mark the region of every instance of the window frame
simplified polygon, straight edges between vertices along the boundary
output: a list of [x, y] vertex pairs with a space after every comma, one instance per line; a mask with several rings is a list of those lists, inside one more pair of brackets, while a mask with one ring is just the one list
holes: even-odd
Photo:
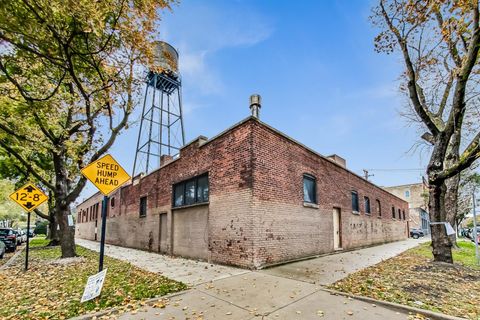
[[[148, 199], [146, 195], [141, 197], [140, 196], [139, 202], [140, 200], [139, 207], [139, 217], [141, 218], [145, 218], [147, 216], [148, 206]], [[144, 201], [144, 206], [142, 206], [142, 202]], [[144, 207], [144, 212], [142, 212], [142, 208]]]
[[371, 215], [371, 205], [370, 198], [368, 196], [364, 196], [364, 204], [365, 214], [370, 215]]
[[379, 199], [376, 199], [377, 211], [377, 217], [380, 218], [382, 217], [382, 210], [381, 203]]
[[396, 219], [396, 211], [394, 206], [392, 206], [392, 219]]
[[[208, 172], [207, 172], [182, 181], [176, 183], [172, 185], [172, 208], [179, 208], [209, 203], [210, 192], [210, 188], [209, 177]], [[199, 201], [198, 189], [199, 185], [198, 181], [202, 179], [206, 176], [206, 184], [208, 192], [206, 199], [202, 199]], [[187, 195], [186, 193], [187, 191], [186, 185], [193, 182], [194, 184], [193, 194], [194, 198], [192, 203], [187, 204], [186, 201]], [[176, 192], [177, 187], [182, 187], [182, 197], [181, 204], [177, 205], [176, 200], [177, 193]]]
[[[318, 204], [317, 189], [317, 181], [316, 177], [310, 174], [308, 174], [304, 173], [302, 178], [303, 194], [303, 202], [305, 203], [314, 204]], [[305, 200], [305, 179], [309, 180], [313, 182], [313, 194], [314, 198], [313, 201], [314, 202]]]
[[[358, 192], [354, 190], [351, 190], [351, 199], [352, 213], [359, 214], [360, 211], [359, 200]], [[356, 208], [354, 208], [354, 194], [356, 199], [355, 204]]]

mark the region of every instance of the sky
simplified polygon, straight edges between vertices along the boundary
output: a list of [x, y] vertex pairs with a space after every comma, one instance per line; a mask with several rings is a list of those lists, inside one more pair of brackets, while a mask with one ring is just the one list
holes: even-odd
[[[159, 24], [160, 39], [172, 44], [179, 52], [179, 66], [182, 79], [182, 93], [186, 138], [187, 142], [201, 135], [212, 137], [250, 115], [249, 96], [255, 92], [262, 96], [261, 120], [324, 155], [337, 154], [346, 159], [348, 169], [358, 174], [363, 174], [363, 169], [370, 169], [370, 180], [381, 187], [419, 182], [428, 159], [428, 151], [414, 147], [419, 141], [418, 130], [399, 114], [405, 109], [405, 98], [398, 90], [398, 80], [403, 68], [399, 55], [378, 54], [374, 50], [373, 40], [378, 31], [368, 20], [374, 0], [301, 1], [297, 2], [273, 0], [256, 1], [242, 0], [184, 0], [171, 11], [165, 11]], [[132, 118], [134, 124], [118, 138], [110, 152], [128, 172], [132, 172], [141, 106], [140, 104]], [[90, 196], [97, 190], [88, 182], [81, 198]]]

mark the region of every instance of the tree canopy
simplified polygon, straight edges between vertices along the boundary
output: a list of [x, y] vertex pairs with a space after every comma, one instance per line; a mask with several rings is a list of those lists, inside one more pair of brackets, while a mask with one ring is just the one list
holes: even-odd
[[0, 98], [0, 147], [10, 157], [9, 162], [16, 165], [15, 169], [32, 178], [50, 191], [55, 200], [55, 211], [61, 232], [62, 256], [74, 256], [73, 229], [66, 224], [70, 205], [78, 196], [87, 182], [80, 174], [80, 169], [103, 155], [112, 146], [120, 132], [126, 127], [138, 97], [138, 93], [144, 77], [143, 67], [153, 62], [152, 43], [158, 33], [158, 23], [161, 9], [169, 8], [170, 1], [140, 0], [71, 1], [49, 0], [0, 0]]
[[[397, 52], [401, 55], [405, 69], [401, 76], [400, 88], [408, 98], [412, 119], [419, 123], [424, 131], [421, 137], [431, 145], [431, 155], [427, 170], [429, 189], [429, 210], [431, 222], [449, 222], [455, 220], [460, 173], [471, 166], [480, 156], [480, 114], [476, 106], [479, 101], [480, 93], [479, 89], [480, 73], [478, 57], [480, 47], [479, 6], [477, 0], [457, 0], [453, 1], [441, 0], [379, 0], [372, 17], [373, 23], [381, 29], [375, 40], [375, 49], [380, 52], [390, 53]], [[434, 256], [436, 261], [452, 262], [451, 248], [452, 242], [447, 236], [442, 224], [432, 224], [432, 243]], [[453, 217], [448, 214], [454, 210]]]

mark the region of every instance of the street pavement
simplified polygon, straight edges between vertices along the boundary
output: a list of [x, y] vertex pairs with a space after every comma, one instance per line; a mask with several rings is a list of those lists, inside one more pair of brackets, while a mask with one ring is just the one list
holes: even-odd
[[[347, 252], [343, 252], [279, 266], [259, 271], [252, 271], [216, 265], [179, 258], [175, 258], [137, 250], [108, 245], [105, 249], [106, 255], [128, 261], [137, 266], [153, 272], [160, 272], [167, 277], [190, 284], [192, 288], [169, 299], [162, 299], [154, 306], [145, 306], [138, 310], [117, 316], [121, 319], [173, 319], [320, 319], [369, 319], [373, 320], [388, 319], [408, 319], [408, 314], [343, 296], [332, 294], [324, 290], [323, 286], [337, 281], [356, 271], [394, 256], [429, 239], [408, 240]], [[77, 239], [77, 243], [88, 248], [98, 251], [98, 243]]]

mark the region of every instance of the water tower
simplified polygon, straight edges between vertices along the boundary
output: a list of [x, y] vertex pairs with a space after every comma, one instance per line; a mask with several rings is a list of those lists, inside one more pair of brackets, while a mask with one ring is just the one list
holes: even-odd
[[178, 154], [179, 150], [185, 143], [185, 137], [182, 112], [181, 87], [181, 79], [178, 70], [178, 53], [172, 46], [165, 42], [161, 41], [157, 41], [154, 45], [154, 64], [150, 68], [146, 80], [146, 87], [143, 105], [142, 114], [133, 169], [133, 176], [142, 172], [148, 173], [160, 166], [160, 161], [163, 155], [174, 156]]

